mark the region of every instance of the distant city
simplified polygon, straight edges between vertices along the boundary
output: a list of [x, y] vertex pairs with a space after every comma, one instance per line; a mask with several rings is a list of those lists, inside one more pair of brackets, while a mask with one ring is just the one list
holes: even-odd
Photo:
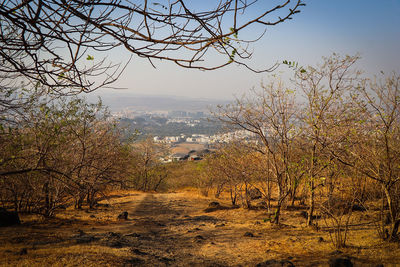
[[167, 111], [138, 111], [129, 109], [124, 110], [112, 113], [113, 118], [119, 120], [123, 126], [144, 136], [151, 135], [155, 142], [168, 144], [187, 143], [195, 143], [209, 145], [220, 143], [226, 143], [238, 138], [243, 139], [254, 139], [254, 135], [244, 130], [235, 130], [226, 128], [222, 123], [217, 120], [212, 118], [212, 114], [208, 112], [198, 111], [194, 112], [190, 111], [177, 110]]

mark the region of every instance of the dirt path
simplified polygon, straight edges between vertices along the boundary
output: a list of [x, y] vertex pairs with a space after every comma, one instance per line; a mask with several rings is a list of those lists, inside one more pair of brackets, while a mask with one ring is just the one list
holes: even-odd
[[[395, 266], [399, 262], [399, 248], [394, 246], [390, 247], [378, 244], [351, 245], [342, 252], [338, 252], [330, 245], [328, 232], [314, 231], [306, 228], [297, 212], [284, 212], [281, 226], [274, 226], [264, 221], [266, 214], [265, 210], [229, 209], [218, 210], [208, 213], [204, 211], [212, 199], [197, 196], [192, 193], [178, 193], [158, 194], [127, 192], [103, 201], [96, 210], [80, 210], [68, 209], [60, 212], [55, 220], [33, 221], [23, 218], [24, 224], [16, 227], [0, 228], [0, 265], [11, 266], [255, 266], [259, 263], [269, 260], [289, 260], [296, 266], [328, 266], [328, 259], [337, 254], [350, 256], [356, 266], [374, 266], [379, 263], [389, 266]], [[124, 211], [128, 212], [128, 220], [116, 221], [117, 215]], [[228, 200], [219, 200], [223, 206], [229, 206]], [[368, 236], [356, 236], [360, 240], [367, 240]], [[27, 248], [27, 253], [20, 253]]]
[[136, 239], [132, 243], [134, 246], [133, 252], [138, 257], [132, 261], [137, 260], [146, 265], [151, 266], [173, 265], [176, 266], [221, 266], [234, 265], [235, 258], [242, 256], [240, 254], [232, 259], [231, 251], [226, 250], [226, 239], [232, 237], [224, 234], [223, 228], [228, 224], [225, 219], [216, 217], [209, 214], [204, 214], [203, 210], [207, 205], [209, 201], [204, 199], [189, 199], [182, 195], [178, 194], [145, 194], [139, 203], [124, 203], [119, 207], [122, 211], [125, 207], [129, 214], [130, 220], [119, 225], [117, 231], [125, 236], [133, 237]]

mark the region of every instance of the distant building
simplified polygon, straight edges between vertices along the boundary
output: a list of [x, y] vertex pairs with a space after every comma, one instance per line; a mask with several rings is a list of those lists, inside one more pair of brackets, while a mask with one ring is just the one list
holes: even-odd
[[188, 158], [188, 161], [194, 161], [201, 160], [201, 157], [197, 155], [193, 154], [194, 155], [190, 155]]
[[171, 159], [173, 162], [182, 161], [188, 159], [189, 155], [188, 154], [180, 153], [176, 153], [172, 155], [171, 154]]
[[187, 112], [185, 111], [170, 111], [169, 113], [168, 111], [168, 115], [171, 117], [187, 117]]

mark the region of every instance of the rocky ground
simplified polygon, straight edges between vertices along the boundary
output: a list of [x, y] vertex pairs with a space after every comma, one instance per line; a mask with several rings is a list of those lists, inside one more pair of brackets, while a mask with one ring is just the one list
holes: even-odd
[[54, 219], [40, 219], [30, 216], [22, 216], [22, 225], [13, 227], [0, 227], [0, 264], [8, 266], [169, 266], [293, 266], [327, 266], [332, 258], [350, 259], [355, 266], [395, 266], [400, 263], [400, 245], [395, 243], [389, 244], [379, 242], [371, 225], [360, 224], [351, 231], [347, 248], [338, 251], [332, 246], [328, 230], [307, 228], [299, 210], [284, 212], [281, 226], [275, 226], [265, 221], [266, 215], [265, 210], [255, 209], [230, 208], [228, 201], [218, 200], [222, 205], [206, 210], [212, 199], [201, 197], [193, 193], [174, 193], [160, 194], [125, 192], [103, 201], [97, 209], [77, 211], [71, 208], [60, 211]]

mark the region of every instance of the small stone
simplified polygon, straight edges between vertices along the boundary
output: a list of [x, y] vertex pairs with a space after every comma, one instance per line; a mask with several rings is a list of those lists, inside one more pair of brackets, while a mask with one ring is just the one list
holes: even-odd
[[124, 236], [133, 237], [140, 237], [141, 235], [137, 233], [129, 233], [131, 234], [127, 234]]
[[118, 215], [117, 219], [120, 220], [128, 220], [128, 213], [129, 212], [126, 211], [122, 212], [122, 213]]
[[254, 237], [254, 234], [250, 232], [247, 232], [243, 235], [246, 237]]
[[329, 266], [332, 267], [353, 267], [353, 264], [350, 259], [346, 258], [339, 257], [337, 258], [331, 258], [329, 261]]
[[203, 236], [199, 235], [198, 235], [194, 237], [194, 242], [200, 242], [205, 240], [205, 238]]
[[27, 248], [23, 248], [19, 251], [19, 255], [27, 255], [28, 253], [28, 252]]
[[139, 249], [135, 248], [136, 249], [131, 249], [131, 252], [137, 255], [147, 255], [148, 253], [140, 251]]
[[78, 236], [82, 236], [87, 234], [83, 231], [84, 230], [79, 229], [76, 231], [78, 232]]
[[220, 207], [220, 203], [215, 201], [210, 203], [209, 203], [208, 207], [211, 208], [216, 208]]

